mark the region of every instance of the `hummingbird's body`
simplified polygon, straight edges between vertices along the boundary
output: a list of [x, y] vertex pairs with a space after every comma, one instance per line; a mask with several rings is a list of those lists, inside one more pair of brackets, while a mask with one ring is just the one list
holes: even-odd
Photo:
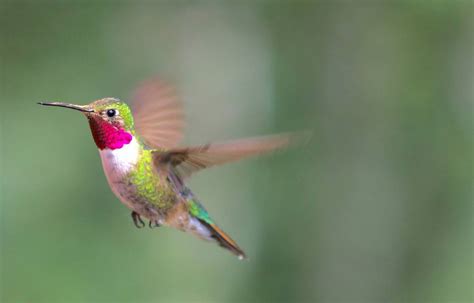
[[175, 205], [177, 198], [174, 191], [164, 176], [160, 176], [159, 172], [153, 167], [152, 160], [152, 151], [141, 145], [135, 137], [131, 142], [120, 149], [114, 150], [107, 149], [99, 151], [102, 160], [103, 168], [109, 184], [112, 190], [119, 199], [128, 207], [142, 216], [151, 220], [157, 221], [161, 224], [163, 224], [164, 215], [171, 207]]
[[217, 226], [204, 208], [183, 181], [193, 173], [207, 167], [270, 151], [285, 146], [288, 142], [288, 136], [278, 136], [191, 147], [175, 147], [182, 134], [182, 111], [179, 103], [170, 89], [158, 81], [150, 81], [141, 87], [135, 97], [134, 117], [128, 105], [115, 98], [104, 98], [83, 106], [56, 102], [40, 104], [46, 105], [66, 107], [82, 111], [88, 119], [92, 134], [100, 155], [107, 180], [114, 194], [131, 210], [134, 223], [139, 227], [144, 224], [141, 217], [147, 218], [150, 222], [150, 226], [169, 226], [192, 233], [206, 240], [213, 240], [239, 257], [244, 258], [245, 254], [232, 239]]
[[[147, 149], [134, 137], [129, 144], [117, 150], [101, 150], [100, 154], [105, 174], [112, 190], [119, 199], [130, 209], [141, 216], [146, 218], [158, 225], [162, 225], [171, 226], [184, 231], [194, 231], [199, 223], [190, 214], [189, 209], [194, 202], [186, 191], [178, 192], [168, 180], [166, 171], [161, 171], [153, 166], [152, 154], [153, 150]], [[209, 237], [208, 232], [203, 229], [199, 230], [204, 233], [198, 235], [205, 238]]]
[[[99, 151], [107, 181], [115, 195], [139, 218], [146, 218], [158, 226], [163, 225], [173, 227], [183, 231], [191, 232], [202, 238], [210, 240], [212, 233], [206, 225], [214, 225], [207, 212], [194, 197], [189, 189], [182, 184], [179, 189], [171, 180], [177, 177], [166, 166], [155, 165], [154, 155], [165, 150], [147, 148], [134, 130], [129, 133], [120, 128], [112, 128], [109, 123], [104, 123], [102, 119], [90, 115], [89, 120], [90, 128]], [[113, 103], [119, 100], [112, 98], [107, 98], [95, 102]], [[230, 242], [238, 251], [239, 256], [245, 256], [229, 237]], [[122, 105], [113, 105], [117, 107]]]

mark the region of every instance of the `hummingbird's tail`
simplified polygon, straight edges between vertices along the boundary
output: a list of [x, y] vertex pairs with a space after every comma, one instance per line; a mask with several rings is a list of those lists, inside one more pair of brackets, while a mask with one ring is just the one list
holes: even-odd
[[240, 248], [234, 240], [223, 231], [214, 223], [205, 209], [197, 200], [189, 190], [187, 188], [182, 194], [186, 199], [186, 203], [190, 217], [189, 224], [187, 229], [202, 239], [214, 241], [222, 247], [228, 250], [238, 257], [241, 260], [246, 258], [244, 251]]
[[222, 247], [228, 250], [238, 257], [241, 261], [242, 260], [247, 258], [245, 253], [237, 244], [233, 239], [224, 232], [214, 223], [210, 224], [205, 221], [198, 219], [199, 222], [209, 231], [210, 235], [209, 237], [215, 241]]

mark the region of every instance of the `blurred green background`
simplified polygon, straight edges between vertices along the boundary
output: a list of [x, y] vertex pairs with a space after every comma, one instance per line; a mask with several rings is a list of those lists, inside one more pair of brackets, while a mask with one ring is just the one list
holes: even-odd
[[[474, 21], [473, 1], [323, 2], [180, 1], [176, 2], [130, 1], [4, 1], [0, 4], [1, 134], [1, 302], [473, 302], [474, 219], [472, 190], [473, 170], [473, 40]], [[218, 223], [248, 252], [249, 260], [243, 263], [222, 249], [180, 232], [166, 228], [137, 230], [132, 224], [129, 211], [115, 198], [108, 187], [85, 119], [74, 111], [40, 107], [34, 103], [45, 100], [85, 103], [109, 95], [126, 100], [136, 84], [152, 75], [160, 75], [177, 85], [185, 102], [188, 123], [186, 143], [198, 143], [291, 130], [310, 129], [314, 135], [306, 147], [205, 171], [192, 178], [191, 186]]]

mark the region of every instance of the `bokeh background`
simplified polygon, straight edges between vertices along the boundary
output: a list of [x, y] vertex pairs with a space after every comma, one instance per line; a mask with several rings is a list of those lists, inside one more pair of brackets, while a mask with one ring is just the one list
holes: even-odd
[[[0, 302], [473, 302], [473, 296], [473, 122], [473, 46], [474, 14], [472, 1], [319, 2], [183, 1], [3, 1], [0, 5], [1, 112], [1, 289]], [[221, 248], [167, 228], [136, 230], [127, 211], [109, 190], [85, 119], [78, 112], [40, 107], [34, 103], [45, 100], [85, 103], [108, 95], [127, 99], [137, 82], [157, 74], [177, 85], [186, 105], [188, 144], [309, 128], [313, 134], [311, 142], [303, 147], [206, 171], [195, 176], [190, 184], [218, 223], [248, 252], [249, 260], [242, 263]]]

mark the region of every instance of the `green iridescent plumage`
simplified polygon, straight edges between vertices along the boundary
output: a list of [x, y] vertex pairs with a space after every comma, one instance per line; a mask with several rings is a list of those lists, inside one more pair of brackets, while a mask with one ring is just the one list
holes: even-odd
[[142, 149], [138, 161], [134, 170], [129, 173], [129, 180], [136, 188], [136, 194], [145, 199], [150, 203], [163, 209], [167, 209], [173, 206], [174, 198], [175, 194], [172, 189], [166, 186], [163, 186], [162, 181], [156, 173], [153, 162], [152, 150]]
[[204, 221], [209, 224], [214, 224], [208, 213], [204, 208], [196, 199], [191, 199], [193, 200], [187, 199], [189, 213], [195, 217], [200, 219]]

